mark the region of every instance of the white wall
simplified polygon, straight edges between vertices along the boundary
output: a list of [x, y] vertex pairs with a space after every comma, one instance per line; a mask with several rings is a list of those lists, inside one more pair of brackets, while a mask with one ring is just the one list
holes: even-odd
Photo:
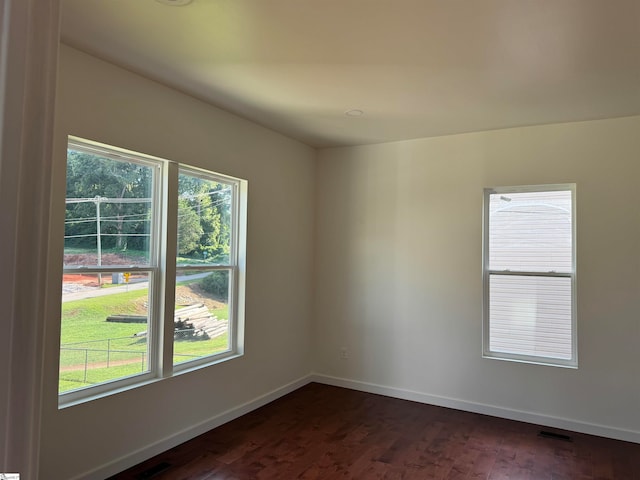
[[[428, 401], [640, 441], [640, 253], [640, 116], [620, 119], [521, 128], [348, 148], [327, 149], [320, 151], [317, 174], [316, 321], [314, 325], [315, 369], [324, 381]], [[481, 359], [481, 268], [482, 190], [488, 186], [576, 182], [577, 186], [577, 294], [579, 369], [575, 370], [493, 360]], [[348, 347], [349, 359], [340, 359], [340, 347]]]
[[[310, 321], [312, 304], [313, 222], [315, 151], [293, 140], [63, 45], [61, 51], [54, 157], [51, 252], [51, 286], [48, 303], [50, 312], [47, 328], [41, 467], [41, 478], [67, 480], [94, 470], [87, 478], [102, 478], [109, 469], [108, 463], [124, 458], [118, 465], [129, 463], [137, 451], [204, 423], [227, 411], [306, 376], [310, 370]], [[60, 285], [64, 208], [64, 183], [66, 156], [66, 138], [69, 134], [205, 168], [249, 180], [245, 355], [238, 359], [63, 410], [57, 409], [57, 354], [59, 331]]]

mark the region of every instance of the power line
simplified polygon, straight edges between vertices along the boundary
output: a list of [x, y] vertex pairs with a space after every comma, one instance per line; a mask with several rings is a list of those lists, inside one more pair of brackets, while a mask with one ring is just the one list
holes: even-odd
[[97, 196], [92, 198], [66, 198], [65, 201], [67, 204], [72, 203], [85, 203], [89, 202], [98, 203], [149, 203], [154, 200], [151, 198], [110, 198]]
[[[100, 236], [104, 237], [105, 236], [111, 236], [120, 237], [124, 236], [129, 237], [145, 237], [151, 236], [151, 234], [133, 233], [114, 234], [104, 233], [100, 233]], [[69, 235], [64, 235], [64, 239], [71, 238], [96, 237], [99, 234], [94, 233], [92, 234]]]
[[[90, 202], [97, 203], [97, 202], [104, 203], [149, 203], [154, 200], [151, 198], [113, 198], [99, 196], [91, 197], [77, 198], [73, 197], [64, 199], [67, 204], [80, 203], [86, 203]], [[191, 200], [201, 197], [211, 196], [217, 194], [230, 194], [230, 191], [220, 190], [216, 190], [197, 194], [182, 194], [178, 197]]]
[[[126, 223], [147, 222], [152, 220], [147, 218], [137, 219], [122, 219], [107, 217], [101, 217], [101, 222], [121, 222]], [[65, 224], [68, 225], [83, 223], [91, 223], [97, 221], [97, 217], [85, 217], [85, 219], [79, 219], [75, 220], [75, 219], [65, 221]]]

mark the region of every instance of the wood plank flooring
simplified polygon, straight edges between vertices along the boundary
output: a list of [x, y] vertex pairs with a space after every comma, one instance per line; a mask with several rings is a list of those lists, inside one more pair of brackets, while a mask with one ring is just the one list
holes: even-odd
[[[415, 479], [568, 480], [640, 480], [640, 445], [569, 432], [563, 432], [533, 425], [312, 383], [268, 405], [196, 438], [111, 478], [111, 480], [154, 480], [365, 479], [411, 480]], [[541, 430], [570, 435], [571, 441], [540, 436]]]

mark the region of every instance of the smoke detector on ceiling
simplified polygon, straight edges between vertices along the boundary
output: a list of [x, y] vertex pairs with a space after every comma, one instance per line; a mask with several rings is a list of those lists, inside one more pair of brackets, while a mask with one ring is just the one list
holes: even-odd
[[157, 2], [165, 5], [174, 6], [185, 6], [191, 3], [192, 3], [193, 0], [156, 0]]

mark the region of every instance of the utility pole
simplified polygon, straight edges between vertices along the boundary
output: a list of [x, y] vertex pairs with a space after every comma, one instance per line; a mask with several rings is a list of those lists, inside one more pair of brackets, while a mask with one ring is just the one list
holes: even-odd
[[[96, 230], [97, 252], [97, 266], [102, 266], [101, 229], [101, 203], [118, 203], [122, 204], [137, 203], [151, 203], [153, 198], [109, 198], [97, 195], [92, 198], [67, 198], [65, 201], [66, 204], [72, 204], [93, 202], [96, 206]], [[63, 238], [86, 237], [92, 236], [94, 234], [82, 234], [80, 235], [74, 235], [66, 236]], [[98, 273], [99, 286], [102, 286], [102, 277], [101, 273]], [[144, 236], [150, 236], [150, 234], [127, 234], [125, 235]], [[106, 233], [105, 236], [113, 236], [115, 235]]]
[[[93, 199], [96, 206], [96, 218], [97, 240], [97, 265], [100, 266], [102, 265], [101, 260], [101, 226], [100, 205], [104, 201], [108, 199], [104, 197], [97, 196]], [[102, 286], [102, 274], [98, 273], [99, 286]]]

